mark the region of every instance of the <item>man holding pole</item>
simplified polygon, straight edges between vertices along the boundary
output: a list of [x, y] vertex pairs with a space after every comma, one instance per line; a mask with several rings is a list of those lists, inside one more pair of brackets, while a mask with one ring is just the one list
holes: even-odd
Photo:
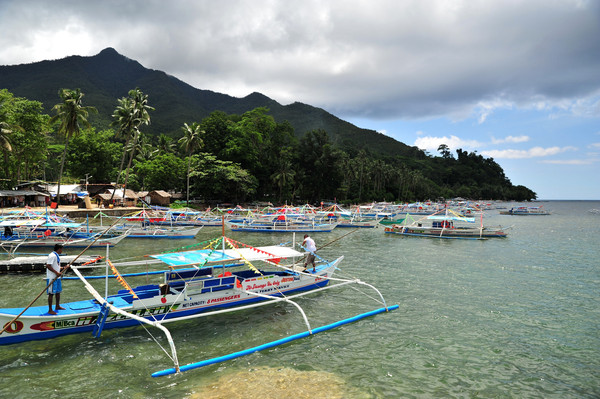
[[[62, 279], [60, 277], [61, 270], [63, 269], [60, 265], [60, 254], [62, 253], [63, 245], [59, 244], [55, 244], [53, 252], [48, 255], [48, 259], [46, 264], [47, 274], [46, 276], [48, 284], [47, 290], [48, 298], [48, 305], [49, 309], [48, 314], [55, 315], [58, 310], [64, 310], [66, 309], [60, 306], [60, 294], [62, 290]], [[53, 298], [56, 294], [56, 301], [55, 312], [52, 308]]]
[[312, 264], [313, 268], [313, 274], [315, 271], [315, 253], [317, 249], [316, 246], [315, 241], [307, 234], [304, 235], [304, 240], [302, 244], [302, 245], [309, 253], [306, 258], [304, 265], [304, 270], [302, 271], [306, 271], [308, 264]]

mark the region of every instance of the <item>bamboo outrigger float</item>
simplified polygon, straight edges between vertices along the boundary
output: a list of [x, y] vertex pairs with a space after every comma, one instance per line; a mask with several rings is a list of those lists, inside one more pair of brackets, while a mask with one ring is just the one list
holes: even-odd
[[[223, 236], [217, 239], [197, 245], [200, 249], [151, 255], [154, 261], [166, 264], [169, 268], [161, 273], [164, 279], [162, 284], [152, 284], [131, 288], [117, 269], [106, 256], [107, 280], [109, 267], [124, 288], [114, 295], [100, 295], [75, 266], [71, 267], [93, 299], [61, 304], [66, 308], [55, 315], [49, 315], [47, 306], [7, 309], [0, 309], [0, 326], [4, 326], [0, 336], [0, 345], [54, 337], [81, 332], [91, 332], [97, 337], [106, 329], [146, 324], [162, 330], [170, 346], [170, 357], [174, 367], [153, 373], [154, 377], [177, 373], [242, 356], [321, 332], [377, 314], [397, 309], [399, 305], [387, 306], [381, 293], [374, 287], [357, 279], [343, 279], [332, 276], [343, 258], [343, 255], [332, 261], [320, 259], [314, 272], [302, 271], [298, 261], [305, 255], [293, 247], [281, 246], [251, 247]], [[261, 306], [284, 301], [296, 307], [304, 319], [307, 331], [242, 351], [215, 358], [180, 366], [175, 345], [169, 331], [163, 324], [171, 322]], [[356, 283], [374, 290], [384, 307], [317, 328], [312, 327], [303, 309], [293, 300], [306, 294]], [[255, 262], [262, 262], [264, 266], [260, 268], [254, 266]]]

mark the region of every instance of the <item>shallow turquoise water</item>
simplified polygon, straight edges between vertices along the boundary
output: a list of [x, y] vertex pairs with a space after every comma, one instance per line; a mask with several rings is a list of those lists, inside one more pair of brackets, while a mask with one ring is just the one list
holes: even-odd
[[[215, 383], [222, 376], [231, 385], [242, 386], [248, 382], [235, 376], [249, 370], [256, 371], [258, 386], [274, 387], [281, 369], [291, 369], [308, 378], [295, 380], [290, 388], [301, 399], [304, 388], [313, 383], [311, 371], [326, 376], [321, 397], [370, 398], [467, 398], [592, 398], [600, 396], [600, 268], [598, 264], [600, 228], [600, 216], [587, 211], [600, 208], [600, 202], [548, 202], [543, 205], [554, 213], [549, 216], [504, 216], [489, 210], [484, 220], [487, 225], [513, 225], [507, 238], [482, 241], [425, 239], [387, 235], [381, 229], [356, 231], [319, 251], [328, 260], [344, 254], [340, 275], [356, 277], [379, 288], [389, 304], [399, 304], [401, 309], [273, 349], [171, 377], [153, 379], [149, 374], [173, 365], [144, 328], [104, 331], [100, 340], [84, 334], [43, 341], [0, 347], [0, 397], [77, 398], [81, 397], [166, 398], [194, 397], [213, 385], [228, 398], [237, 397], [228, 392], [228, 383]], [[305, 330], [302, 319], [294, 306], [278, 304], [251, 310], [169, 324], [182, 365], [247, 348]], [[380, 307], [367, 296], [350, 289], [334, 289], [299, 300], [314, 327]], [[0, 275], [0, 307], [24, 306], [44, 287], [40, 275]], [[113, 259], [173, 248], [180, 241], [125, 241], [111, 252]], [[256, 246], [291, 240], [289, 235], [238, 233], [230, 237]], [[87, 296], [79, 282], [64, 282], [63, 302]], [[350, 232], [343, 228], [316, 235], [317, 247]], [[220, 228], [202, 229], [197, 241], [220, 235]], [[259, 390], [255, 384], [246, 389], [243, 397], [250, 398]], [[338, 391], [327, 385], [328, 379], [342, 382]], [[146, 283], [146, 277], [128, 281], [133, 285]], [[161, 344], [165, 344], [160, 333], [151, 331]], [[102, 282], [93, 284], [103, 293]], [[46, 295], [35, 304], [43, 305]]]

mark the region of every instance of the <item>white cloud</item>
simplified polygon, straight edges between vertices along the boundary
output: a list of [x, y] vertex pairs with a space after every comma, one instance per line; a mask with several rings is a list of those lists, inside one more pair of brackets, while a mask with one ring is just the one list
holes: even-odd
[[536, 147], [526, 150], [517, 150], [513, 149], [503, 150], [490, 150], [481, 152], [482, 155], [496, 159], [522, 159], [551, 156], [567, 151], [574, 151], [578, 149], [572, 146], [562, 147], [555, 146], [546, 148], [540, 147]]
[[60, 58], [69, 55], [92, 55], [109, 46], [148, 68], [162, 70], [198, 88], [239, 96], [258, 91], [284, 104], [297, 101], [324, 108], [337, 115], [385, 119], [418, 119], [444, 116], [454, 120], [475, 116], [479, 123], [487, 122], [496, 111], [516, 108], [554, 110], [585, 116], [600, 116], [599, 90], [600, 42], [589, 38], [600, 37], [600, 2], [575, 0], [551, 1], [543, 0], [511, 1], [383, 0], [372, 2], [357, 0], [302, 0], [276, 1], [269, 0], [213, 2], [199, 1], [93, 1], [1, 0], [0, 5], [0, 59], [3, 65]]
[[423, 150], [436, 151], [441, 144], [446, 144], [451, 150], [455, 150], [460, 148], [465, 149], [473, 149], [481, 146], [483, 144], [476, 140], [465, 140], [453, 135], [449, 137], [434, 137], [430, 136], [420, 137], [416, 139], [414, 145]]
[[492, 142], [493, 144], [512, 143], [519, 143], [526, 142], [530, 140], [530, 137], [525, 135], [521, 135], [523, 136], [508, 136], [503, 139], [497, 139], [493, 137], [492, 138]]
[[589, 159], [582, 159], [560, 160], [545, 160], [539, 162], [541, 163], [549, 164], [568, 165], [589, 165], [598, 162], [598, 159], [591, 159], [587, 158]]
[[592, 143], [588, 145], [588, 149], [589, 148], [598, 149], [596, 148], [600, 149], [600, 142], [596, 143]]

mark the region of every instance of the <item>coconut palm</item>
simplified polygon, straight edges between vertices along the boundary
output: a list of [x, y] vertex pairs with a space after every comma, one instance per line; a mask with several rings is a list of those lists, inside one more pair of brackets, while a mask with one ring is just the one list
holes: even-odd
[[[112, 116], [113, 120], [112, 125], [118, 126], [117, 135], [125, 135], [126, 139], [119, 171], [117, 177], [116, 186], [118, 186], [127, 153], [131, 151], [126, 171], [125, 182], [123, 192], [125, 191], [129, 174], [129, 170], [134, 156], [138, 138], [140, 125], [150, 125], [150, 118], [149, 111], [154, 110], [154, 108], [148, 105], [148, 97], [138, 88], [128, 91], [128, 97], [124, 97], [118, 100], [118, 104]], [[112, 200], [116, 191], [114, 189], [110, 200]], [[133, 138], [133, 145], [129, 144]]]
[[205, 133], [205, 131], [201, 129], [201, 125], [195, 122], [190, 125], [189, 126], [186, 122], [182, 128], [184, 132], [184, 136], [179, 139], [179, 143], [188, 155], [187, 180], [187, 189], [186, 206], [189, 206], [189, 182], [190, 172], [191, 156], [193, 152], [199, 149], [203, 146], [203, 141], [202, 137]]
[[271, 180], [277, 185], [279, 192], [279, 202], [282, 203], [284, 191], [287, 187], [293, 183], [296, 173], [293, 169], [293, 163], [288, 159], [283, 159], [279, 164], [276, 172], [271, 175]]
[[67, 150], [70, 138], [79, 134], [81, 130], [80, 125], [87, 127], [92, 127], [87, 119], [90, 112], [97, 112], [96, 108], [82, 105], [82, 99], [84, 95], [79, 88], [74, 90], [64, 88], [59, 90], [59, 95], [64, 102], [56, 104], [52, 109], [57, 113], [50, 120], [50, 124], [60, 120], [58, 133], [66, 138], [60, 166], [56, 200], [56, 204], [60, 205], [60, 188], [61, 182]]
[[162, 133], [158, 136], [158, 140], [157, 149], [159, 153], [173, 153], [174, 143], [172, 142], [172, 138]]

